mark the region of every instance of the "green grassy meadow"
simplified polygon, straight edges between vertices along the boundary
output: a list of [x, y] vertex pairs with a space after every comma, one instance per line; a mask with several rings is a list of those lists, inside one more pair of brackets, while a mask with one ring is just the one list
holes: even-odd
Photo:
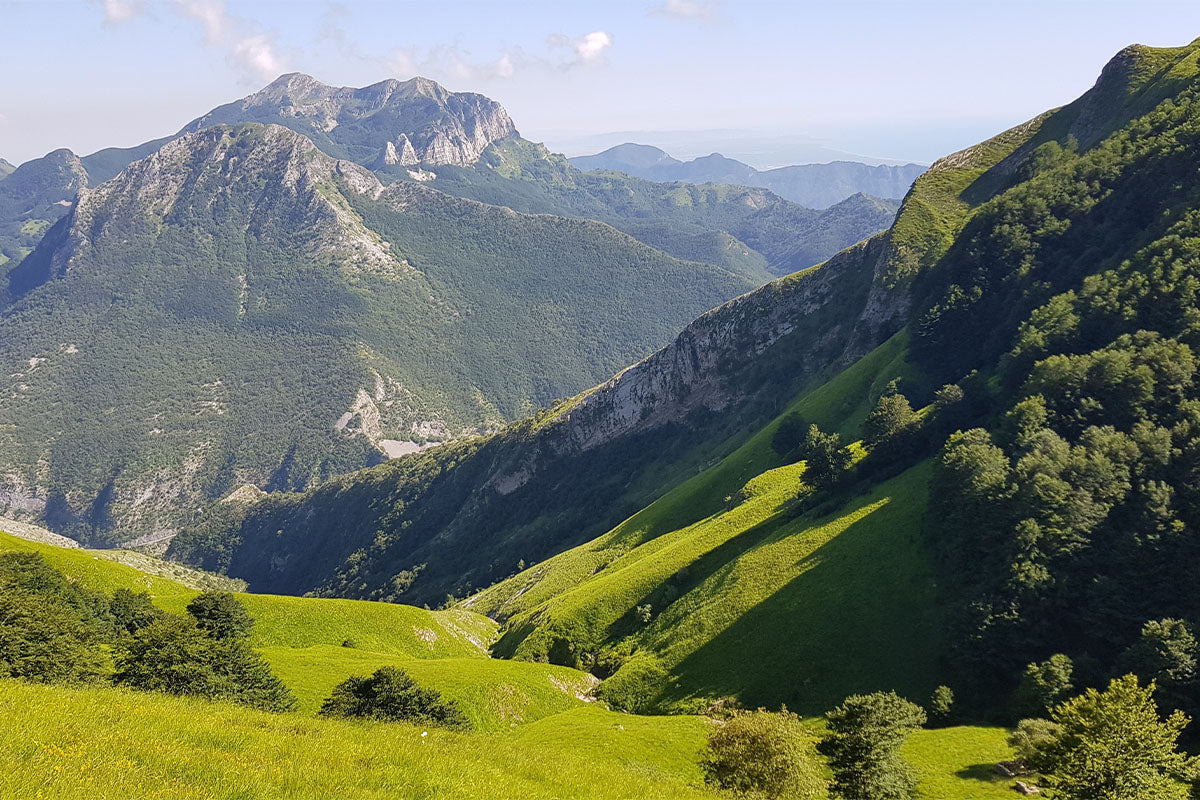
[[[793, 412], [852, 443], [874, 399], [892, 378], [920, 387], [922, 378], [907, 362], [907, 336], [900, 333], [832, 380], [798, 396], [781, 414], [719, 463], [683, 483], [600, 538], [545, 561], [469, 599], [464, 605], [508, 622], [493, 651], [501, 655], [533, 660], [558, 660], [564, 640], [587, 652], [615, 646], [636, 655], [614, 678], [618, 683], [648, 667], [664, 669], [669, 679], [647, 707], [669, 712], [697, 712], [721, 698], [734, 697], [745, 706], [788, 707], [803, 714], [820, 714], [850, 693], [892, 689], [921, 700], [938, 684], [941, 620], [934, 575], [919, 533], [929, 478], [929, 465], [921, 464], [863, 494], [850, 493], [808, 509], [797, 508], [796, 496], [804, 491], [804, 463], [784, 464], [770, 443], [782, 417]], [[634, 613], [649, 606], [649, 622]]]
[[[704, 786], [699, 762], [712, 721], [698, 715], [646, 716], [612, 712], [588, 696], [596, 680], [581, 671], [550, 664], [489, 658], [486, 649], [497, 629], [493, 620], [463, 608], [435, 611], [384, 603], [244, 594], [239, 595], [257, 621], [251, 639], [300, 701], [296, 713], [270, 714], [230, 704], [98, 686], [45, 686], [0, 678], [0, 735], [8, 745], [0, 750], [0, 798], [172, 798], [459, 798], [696, 798], [721, 796]], [[473, 725], [471, 732], [454, 732], [396, 723], [347, 722], [314, 716], [332, 687], [349, 675], [364, 674], [394, 664], [457, 702]], [[985, 766], [1008, 754], [1002, 729], [951, 728], [918, 732], [904, 752], [921, 774], [921, 797], [984, 800], [1010, 792], [985, 774]], [[124, 587], [151, 593], [158, 605], [179, 612], [198, 590], [85, 550], [65, 549], [0, 534], [0, 550], [40, 551], [52, 565], [89, 587], [108, 592]], [[791, 559], [791, 547], [808, 547], [841, 525], [836, 519], [796, 535], [781, 532], [762, 545], [763, 557]], [[754, 487], [769, 507], [773, 483], [791, 479], [794, 467], [768, 470]], [[866, 498], [859, 511], [867, 521], [887, 509], [887, 501]], [[686, 652], [697, 631], [681, 623], [679, 648]], [[862, 546], [883, 545], [868, 533], [860, 536]], [[899, 477], [893, 496], [914, 479]], [[835, 649], [826, 658], [858, 657]], [[758, 565], [750, 571], [765, 574], [776, 567]], [[712, 647], [712, 641], [687, 656]]]

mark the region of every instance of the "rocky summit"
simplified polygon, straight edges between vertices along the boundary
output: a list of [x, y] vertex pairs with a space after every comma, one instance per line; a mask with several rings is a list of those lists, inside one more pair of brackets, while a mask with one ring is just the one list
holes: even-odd
[[451, 92], [423, 76], [404, 81], [389, 79], [363, 88], [331, 87], [305, 74], [291, 73], [282, 76], [258, 92], [219, 107], [186, 125], [180, 133], [194, 132], [213, 125], [252, 122], [281, 124], [310, 138], [327, 153], [364, 164], [468, 166], [475, 163], [490, 143], [519, 133], [503, 107], [480, 94]]

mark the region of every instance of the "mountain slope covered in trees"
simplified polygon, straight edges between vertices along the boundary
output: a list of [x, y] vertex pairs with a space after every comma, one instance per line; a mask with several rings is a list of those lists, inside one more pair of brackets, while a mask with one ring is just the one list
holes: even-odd
[[1193, 166], [1200, 154], [1200, 42], [1180, 48], [1127, 47], [1079, 100], [936, 163], [918, 179], [889, 231], [812, 269], [775, 282], [697, 319], [671, 345], [593, 390], [489, 438], [403, 460], [288, 498], [274, 498], [199, 526], [177, 544], [177, 552], [275, 590], [421, 600], [470, 592], [467, 604], [506, 622], [496, 652], [588, 668], [605, 678], [600, 694], [629, 708], [693, 708], [731, 694], [750, 702], [820, 707], [831, 695], [880, 688], [917, 692], [950, 682], [970, 709], [1012, 718], [1023, 702], [1018, 686], [1025, 664], [1075, 662], [1077, 688], [1130, 670], [1159, 683], [1162, 704], [1197, 708], [1195, 580], [1196, 406], [1196, 217], [1200, 196]]
[[366, 168], [326, 156], [307, 139], [283, 127], [253, 125], [211, 128], [173, 140], [106, 183], [83, 191], [34, 252], [1, 277], [0, 351], [4, 364], [2, 502], [10, 512], [42, 516], [53, 528], [97, 541], [166, 535], [197, 509], [245, 483], [282, 491], [380, 460], [388, 447], [404, 449], [494, 427], [594, 383], [655, 348], [695, 314], [760, 284], [769, 276], [756, 264], [733, 270], [673, 259], [597, 222], [521, 214], [452, 197], [410, 182], [384, 188]]

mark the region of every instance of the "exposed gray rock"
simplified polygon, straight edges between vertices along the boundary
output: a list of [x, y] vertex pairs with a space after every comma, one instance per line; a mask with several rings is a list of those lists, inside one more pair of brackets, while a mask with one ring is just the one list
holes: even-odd
[[183, 127], [182, 133], [194, 132], [213, 125], [249, 122], [277, 123], [312, 138], [326, 152], [376, 167], [384, 165], [472, 165], [492, 142], [518, 134], [514, 124], [501, 105], [479, 94], [450, 92], [432, 80], [420, 77], [401, 82], [392, 78], [363, 88], [331, 87], [298, 72], [281, 76], [265, 88], [241, 100], [217, 108]]

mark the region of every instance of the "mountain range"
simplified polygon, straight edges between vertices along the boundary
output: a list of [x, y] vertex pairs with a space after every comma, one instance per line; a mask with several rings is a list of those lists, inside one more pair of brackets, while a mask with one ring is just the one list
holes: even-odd
[[761, 171], [739, 161], [714, 153], [685, 162], [677, 160], [659, 148], [643, 144], [625, 143], [593, 155], [571, 157], [570, 163], [585, 171], [603, 170], [616, 171], [657, 182], [724, 183], [766, 188], [781, 197], [811, 208], [827, 208], [852, 195], [860, 193], [898, 200], [904, 197], [912, 183], [926, 169], [922, 164], [872, 165], [848, 161], [788, 166]]
[[519, 135], [501, 106], [479, 95], [452, 93], [425, 79], [386, 81], [361, 89], [334, 88], [292, 73], [239, 101], [212, 110], [170, 137], [81, 157], [63, 149], [23, 164], [0, 181], [0, 353], [6, 377], [0, 421], [0, 509], [90, 542], [160, 542], [238, 485], [285, 492], [433, 444], [488, 432], [600, 381], [661, 345], [697, 314], [785, 273], [810, 266], [889, 223], [895, 205], [859, 195], [823, 212], [804, 208], [759, 189], [592, 178]]

